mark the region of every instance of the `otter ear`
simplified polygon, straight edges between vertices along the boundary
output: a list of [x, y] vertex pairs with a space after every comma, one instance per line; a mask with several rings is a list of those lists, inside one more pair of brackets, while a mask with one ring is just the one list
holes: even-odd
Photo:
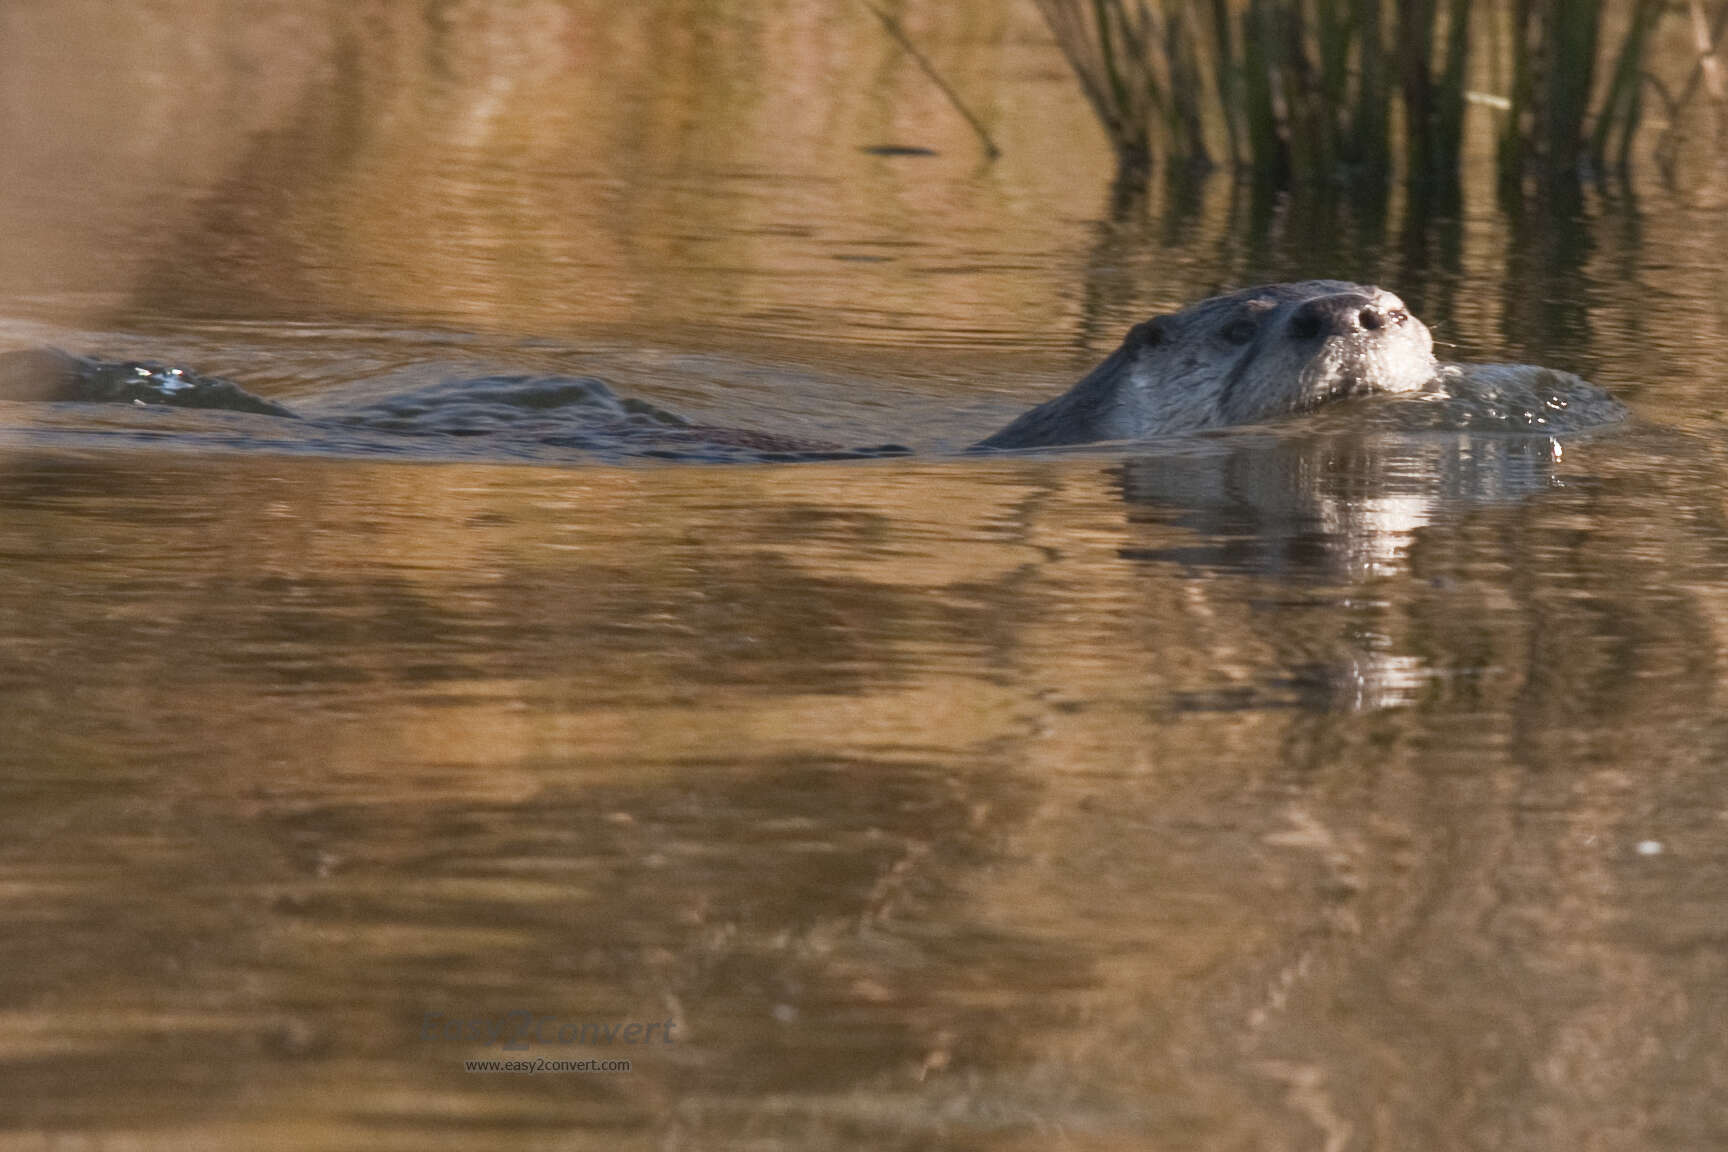
[[1169, 337], [1169, 325], [1166, 317], [1161, 316], [1152, 318], [1134, 326], [1130, 331], [1125, 342], [1129, 347], [1138, 350], [1155, 348], [1165, 343]]

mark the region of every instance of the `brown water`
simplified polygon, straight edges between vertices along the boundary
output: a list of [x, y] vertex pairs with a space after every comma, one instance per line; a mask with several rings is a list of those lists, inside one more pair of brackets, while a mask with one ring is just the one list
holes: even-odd
[[[1728, 732], [1720, 705], [1728, 650], [1728, 243], [1722, 211], [1656, 187], [1514, 219], [1474, 191], [1460, 221], [1408, 220], [1402, 206], [1257, 206], [1225, 182], [1113, 212], [1103, 146], [1029, 8], [908, 2], [906, 25], [995, 127], [1007, 155], [986, 167], [963, 126], [863, 10], [815, 3], [87, 3], [0, 6], [0, 350], [45, 343], [220, 372], [312, 414], [470, 371], [576, 371], [714, 423], [918, 449], [913, 459], [772, 466], [627, 465], [304, 435], [294, 423], [238, 414], [5, 406], [0, 430], [0, 1149], [478, 1148], [1707, 1149], [1728, 1144]], [[1296, 426], [1150, 449], [965, 460], [950, 453], [1071, 380], [1145, 314], [1235, 284], [1317, 274], [1396, 286], [1460, 357], [1527, 359], [1585, 373], [1635, 405], [1638, 422], [1589, 437], [1395, 436]], [[465, 1059], [628, 1059], [629, 1072], [471, 1073]], [[934, 148], [933, 157], [865, 154], [881, 143]]]

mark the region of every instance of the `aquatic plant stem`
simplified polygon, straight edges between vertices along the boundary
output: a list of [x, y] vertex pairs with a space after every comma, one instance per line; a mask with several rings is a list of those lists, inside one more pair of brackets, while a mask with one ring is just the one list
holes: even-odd
[[999, 158], [1002, 153], [979, 118], [972, 112], [956, 91], [935, 68], [925, 55], [919, 50], [895, 18], [870, 0], [859, 0], [877, 18], [889, 34], [945, 96], [978, 136], [982, 145], [986, 159], [992, 161]]
[[1625, 169], [1631, 138], [1641, 114], [1642, 62], [1647, 37], [1661, 13], [1661, 0], [1639, 0], [1614, 67], [1609, 86], [1591, 135], [1590, 146], [1591, 163], [1598, 174], [1606, 169], [1609, 137], [1618, 123], [1621, 127], [1616, 166]]

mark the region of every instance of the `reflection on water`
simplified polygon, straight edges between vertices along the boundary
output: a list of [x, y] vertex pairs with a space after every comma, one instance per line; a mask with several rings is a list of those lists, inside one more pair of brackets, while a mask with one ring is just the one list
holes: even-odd
[[[312, 1146], [422, 1141], [439, 1126], [637, 1133], [643, 1142], [919, 1145], [945, 1130], [1012, 1145], [1061, 1124], [1106, 1147], [1160, 1140], [1310, 1146], [1309, 1128], [1387, 1126], [1400, 1145], [1452, 1130], [1487, 1144], [1511, 1125], [1556, 1148], [1612, 1123], [1651, 1147], [1676, 1123], [1716, 1136], [1715, 933], [1723, 731], [1712, 705], [1724, 559], [1710, 511], [1669, 512], [1707, 473], [1662, 477], [1643, 445], [1592, 445], [1593, 473], [1537, 458], [1503, 468], [1528, 490], [1414, 478], [1436, 453], [1269, 443], [1179, 465], [1156, 459], [624, 471], [415, 467], [229, 457], [15, 458], [4, 490], [6, 752], [8, 1072], [26, 1127], [138, 1128], [184, 1147], [188, 1090], [217, 1122], [261, 1141], [283, 1124]], [[489, 1050], [422, 1037], [425, 1013], [676, 1021], [677, 1044], [638, 1053], [629, 1076], [464, 1076], [457, 1061]], [[1377, 474], [1402, 511], [1341, 512], [1339, 494]]]
[[[1216, 183], [1111, 216], [1104, 149], [1031, 12], [909, 2], [899, 14], [1007, 146], [994, 167], [865, 12], [807, 3], [236, 4], [178, 1], [0, 8], [1, 143], [15, 162], [0, 190], [0, 350], [56, 342], [76, 352], [189, 363], [323, 418], [464, 375], [579, 374], [709, 423], [846, 443], [912, 442], [915, 459], [724, 468], [448, 458], [443, 463], [307, 453], [296, 422], [230, 412], [6, 410], [0, 442], [0, 1145], [164, 1148], [1707, 1148], [1726, 1142], [1722, 671], [1728, 652], [1728, 469], [1716, 389], [1728, 370], [1720, 218], [1669, 200], [1592, 204], [1588, 219], [1401, 219], [1399, 206], [1271, 206]], [[1146, 313], [1233, 283], [1323, 274], [1389, 282], [1465, 357], [1528, 359], [1582, 372], [1635, 400], [1648, 422], [1583, 438], [1306, 426], [1126, 452], [964, 459], [946, 455], [1067, 382]], [[672, 1043], [509, 1050], [427, 1033], [427, 1020], [499, 1017], [671, 1025]], [[629, 1073], [467, 1074], [464, 1058], [622, 1056]], [[871, 155], [878, 144], [927, 145], [936, 157]]]

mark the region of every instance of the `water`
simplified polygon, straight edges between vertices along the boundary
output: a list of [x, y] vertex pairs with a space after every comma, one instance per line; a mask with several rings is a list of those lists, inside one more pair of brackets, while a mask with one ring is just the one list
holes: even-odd
[[[317, 417], [464, 374], [565, 372], [726, 427], [916, 449], [898, 460], [708, 466], [321, 433], [249, 414], [9, 405], [0, 416], [0, 1148], [1716, 1148], [1728, 1140], [1722, 666], [1728, 655], [1727, 293], [1721, 213], [1657, 188], [1515, 220], [1475, 193], [1457, 222], [1287, 204], [1266, 215], [1224, 184], [1113, 213], [1103, 146], [1033, 16], [988, 5], [907, 5], [907, 26], [995, 124], [1007, 156], [983, 167], [964, 128], [863, 13], [810, 4], [234, 5], [188, 0], [141, 9], [77, 3], [2, 11], [0, 343], [188, 364]], [[954, 454], [1105, 355], [1131, 322], [1225, 286], [1319, 274], [1395, 286], [1457, 358], [1528, 360], [1587, 375], [1633, 404], [1632, 424], [1574, 437], [1349, 429], [1324, 420], [1150, 447], [983, 459]], [[467, 1073], [465, 1059], [629, 1059], [629, 1072]], [[635, 1026], [639, 1043], [562, 1042], [566, 1028]], [[929, 146], [934, 158], [860, 152], [879, 144]]]

